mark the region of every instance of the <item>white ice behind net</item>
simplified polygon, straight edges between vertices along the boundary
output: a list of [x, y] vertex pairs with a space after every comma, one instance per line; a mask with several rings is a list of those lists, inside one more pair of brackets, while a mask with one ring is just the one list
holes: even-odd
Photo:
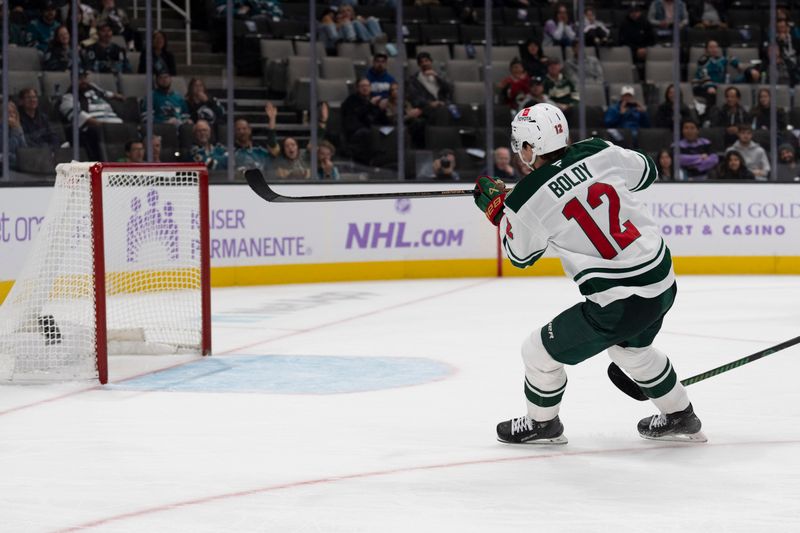
[[[200, 350], [202, 333], [199, 225], [199, 177], [196, 172], [151, 170], [143, 171], [103, 171], [103, 193], [108, 353], [158, 353]], [[0, 310], [0, 380], [31, 381], [97, 378], [92, 221], [90, 163], [59, 164], [52, 198], [43, 223], [25, 265]]]

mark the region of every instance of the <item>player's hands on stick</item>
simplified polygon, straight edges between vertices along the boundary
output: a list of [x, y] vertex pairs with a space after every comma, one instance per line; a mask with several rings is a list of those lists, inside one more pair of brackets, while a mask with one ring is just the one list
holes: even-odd
[[476, 205], [485, 213], [487, 217], [493, 224], [497, 226], [502, 218], [504, 210], [504, 203], [507, 192], [507, 188], [502, 180], [497, 179], [487, 176], [482, 176], [478, 178], [473, 194]]

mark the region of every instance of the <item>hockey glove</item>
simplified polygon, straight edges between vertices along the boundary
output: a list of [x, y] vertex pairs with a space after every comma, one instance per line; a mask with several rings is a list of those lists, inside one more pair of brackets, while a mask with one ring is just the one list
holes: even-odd
[[482, 176], [478, 178], [473, 194], [476, 205], [485, 213], [487, 217], [493, 224], [497, 226], [502, 218], [504, 211], [504, 202], [506, 195], [506, 187], [503, 181], [486, 176]]

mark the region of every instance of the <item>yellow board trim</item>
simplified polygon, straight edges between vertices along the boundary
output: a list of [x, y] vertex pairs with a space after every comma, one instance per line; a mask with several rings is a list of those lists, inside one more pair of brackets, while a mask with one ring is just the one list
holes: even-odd
[[[496, 275], [496, 259], [460, 259], [454, 260], [386, 261], [374, 262], [308, 264], [219, 267], [212, 268], [211, 283], [213, 287], [323, 282], [465, 277], [492, 277]], [[800, 256], [731, 256], [705, 257], [674, 257], [674, 266], [676, 274], [800, 274]], [[542, 258], [531, 267], [523, 270], [515, 267], [505, 258], [503, 262], [503, 275], [507, 277], [536, 276], [562, 276], [563, 272], [559, 259], [554, 258]], [[4, 300], [14, 281], [0, 281], [0, 303]]]

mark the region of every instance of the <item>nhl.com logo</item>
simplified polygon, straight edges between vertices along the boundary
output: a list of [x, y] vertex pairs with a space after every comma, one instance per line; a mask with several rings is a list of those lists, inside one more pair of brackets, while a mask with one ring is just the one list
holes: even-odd
[[174, 206], [171, 201], [160, 202], [158, 190], [150, 189], [146, 194], [146, 206], [143, 206], [141, 198], [136, 196], [131, 199], [130, 206], [130, 215], [127, 222], [126, 259], [129, 264], [139, 261], [140, 254], [145, 245], [155, 243], [165, 250], [169, 259], [177, 260], [179, 256], [179, 235], [178, 226], [175, 220]]

